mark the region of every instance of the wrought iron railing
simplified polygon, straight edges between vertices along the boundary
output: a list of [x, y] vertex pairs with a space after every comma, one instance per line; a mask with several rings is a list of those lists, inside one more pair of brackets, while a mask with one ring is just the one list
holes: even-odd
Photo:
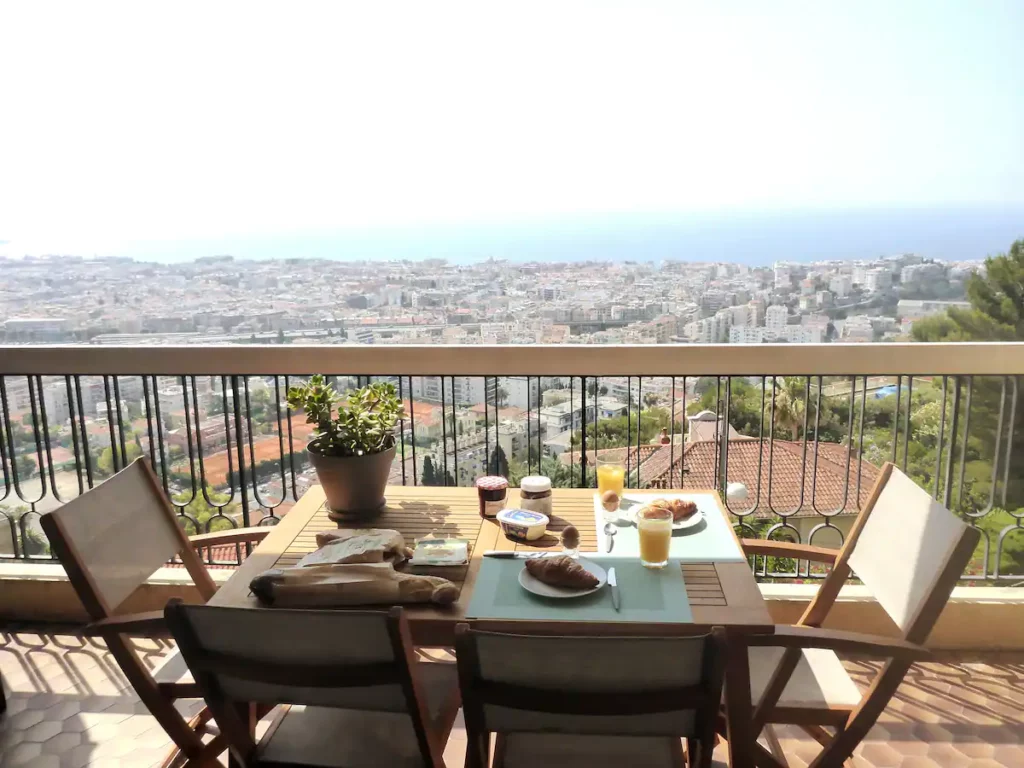
[[[246, 525], [273, 525], [316, 479], [304, 450], [312, 428], [284, 401], [287, 388], [314, 371], [329, 374], [342, 391], [375, 380], [392, 380], [406, 404], [392, 483], [469, 485], [482, 473], [549, 474], [558, 486], [593, 487], [595, 462], [603, 455], [622, 459], [630, 488], [718, 488], [741, 534], [838, 547], [867, 496], [882, 462], [892, 461], [982, 532], [982, 545], [964, 578], [973, 581], [1020, 582], [1024, 577], [1024, 505], [1018, 377], [1024, 373], [1024, 343], [986, 344], [437, 347], [281, 346], [183, 347], [0, 347], [0, 559], [46, 561], [50, 552], [38, 524], [39, 515], [94, 486], [138, 456], [150, 459], [182, 523], [192, 533]], [[763, 578], [814, 578], [821, 575], [807, 563], [759, 558], [754, 566]], [[235, 561], [234, 550], [210, 558]]]

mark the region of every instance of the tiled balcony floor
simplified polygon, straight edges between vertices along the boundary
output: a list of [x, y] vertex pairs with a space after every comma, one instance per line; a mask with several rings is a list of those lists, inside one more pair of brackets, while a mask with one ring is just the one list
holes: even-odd
[[[84, 766], [156, 766], [168, 755], [170, 741], [134, 695], [101, 641], [68, 633], [0, 630], [0, 666], [8, 699], [8, 713], [0, 718], [0, 765], [69, 768]], [[892, 704], [857, 753], [857, 768], [1015, 768], [1024, 764], [1024, 658], [1023, 654], [970, 662], [920, 664], [913, 669]], [[779, 736], [793, 768], [803, 767], [817, 753], [817, 745], [796, 731], [780, 729]], [[155, 664], [172, 648], [168, 641], [138, 640], [137, 647], [149, 663]], [[465, 742], [460, 722], [453, 733], [445, 756], [449, 766], [462, 766]], [[876, 665], [851, 659], [846, 666], [862, 686], [870, 679]], [[200, 702], [185, 704], [189, 714], [196, 712]], [[718, 766], [726, 765], [724, 750]]]

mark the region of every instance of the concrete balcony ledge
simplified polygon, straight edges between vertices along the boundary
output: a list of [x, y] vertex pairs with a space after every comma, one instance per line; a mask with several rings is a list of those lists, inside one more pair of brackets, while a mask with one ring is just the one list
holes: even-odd
[[[1024, 588], [979, 586], [956, 588], [929, 640], [929, 646], [937, 650], [1024, 651]], [[0, 621], [85, 623], [88, 619], [61, 566], [53, 563], [19, 563], [0, 563]], [[830, 628], [894, 636], [899, 631], [864, 586], [850, 584], [844, 587], [827, 623]], [[185, 569], [165, 567], [157, 570], [126, 602], [121, 613], [158, 610], [170, 599], [175, 597], [198, 602], [199, 597]], [[779, 623], [796, 623], [817, 592], [818, 584], [787, 584], [767, 583], [759, 585], [774, 620]], [[228, 568], [212, 568], [209, 573], [217, 584], [224, 584], [235, 570]]]

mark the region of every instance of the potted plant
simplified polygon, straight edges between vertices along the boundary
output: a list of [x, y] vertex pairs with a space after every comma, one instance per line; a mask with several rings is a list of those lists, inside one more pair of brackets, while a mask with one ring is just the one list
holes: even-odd
[[[337, 521], [378, 513], [385, 505], [384, 493], [395, 452], [395, 426], [403, 414], [403, 406], [391, 383], [375, 383], [349, 393], [344, 401], [322, 375], [313, 375], [304, 386], [291, 387], [286, 395], [290, 408], [305, 410], [307, 423], [316, 424], [316, 431], [308, 446], [309, 455], [326, 495], [330, 519]], [[334, 414], [334, 404], [338, 404], [336, 418]]]

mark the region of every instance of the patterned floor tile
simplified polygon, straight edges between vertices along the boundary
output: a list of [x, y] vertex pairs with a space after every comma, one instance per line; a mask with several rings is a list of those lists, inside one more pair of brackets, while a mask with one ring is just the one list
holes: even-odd
[[[8, 713], [0, 718], [0, 766], [40, 768], [105, 768], [148, 768], [158, 764], [169, 754], [170, 740], [134, 694], [101, 640], [58, 631], [0, 629], [0, 669], [8, 699]], [[1000, 654], [989, 657], [920, 664], [911, 669], [893, 701], [854, 755], [856, 768], [1006, 768], [1024, 765], [1024, 654]], [[780, 727], [776, 734], [793, 768], [807, 766], [818, 753], [819, 745], [796, 727]], [[148, 666], [155, 666], [174, 649], [167, 640], [138, 639], [135, 648]], [[460, 714], [444, 754], [448, 766], [462, 765], [467, 740]], [[850, 658], [844, 662], [853, 679], [864, 690], [881, 668], [879, 664]], [[182, 702], [180, 709], [187, 717], [199, 712], [200, 701]], [[727, 767], [726, 744], [716, 749], [716, 768]]]

